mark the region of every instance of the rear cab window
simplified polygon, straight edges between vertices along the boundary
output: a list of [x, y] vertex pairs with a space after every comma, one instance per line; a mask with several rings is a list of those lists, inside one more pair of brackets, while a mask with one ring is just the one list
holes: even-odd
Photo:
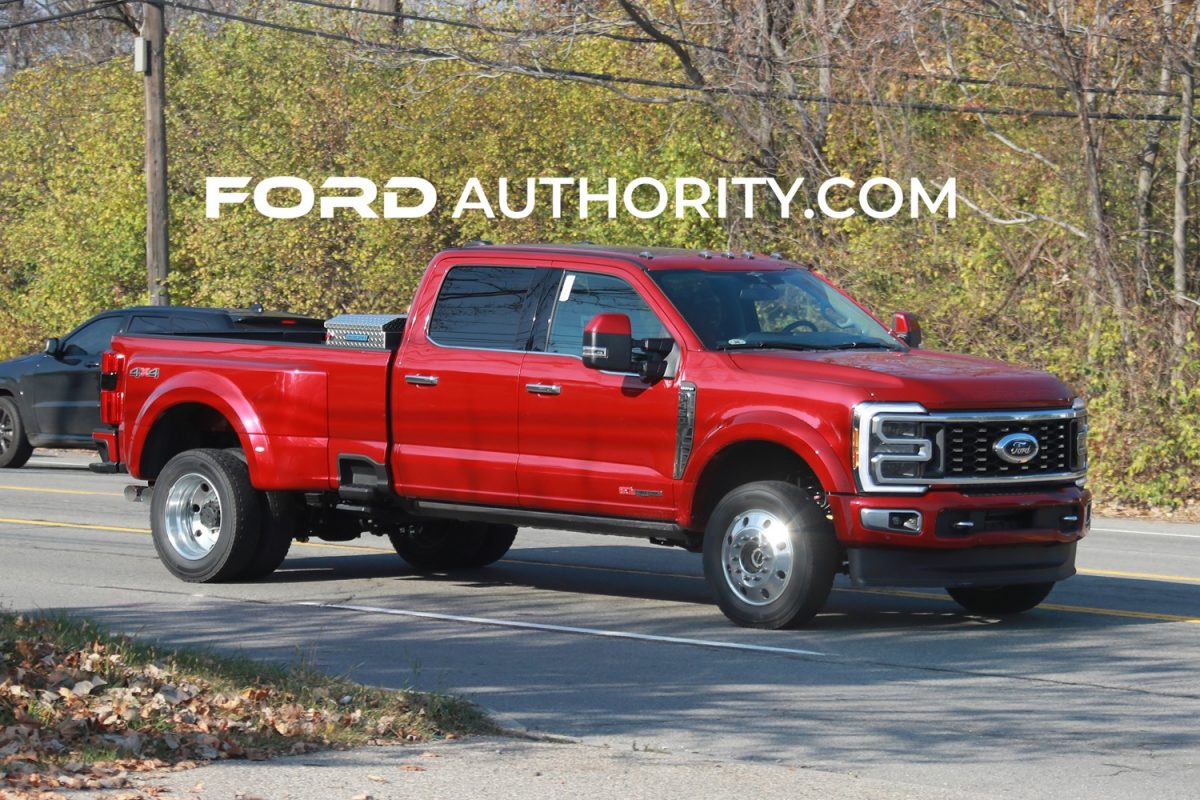
[[526, 351], [533, 322], [532, 315], [527, 313], [527, 300], [546, 271], [532, 267], [490, 266], [455, 266], [447, 272], [436, 299], [428, 330], [428, 338], [435, 344], [448, 347], [518, 351]]

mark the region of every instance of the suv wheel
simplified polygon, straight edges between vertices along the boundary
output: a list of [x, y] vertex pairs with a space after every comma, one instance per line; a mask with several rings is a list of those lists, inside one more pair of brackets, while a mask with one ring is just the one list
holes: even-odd
[[741, 626], [774, 629], [799, 625], [810, 620], [827, 600], [838, 565], [836, 538], [832, 526], [819, 507], [800, 488], [782, 481], [759, 481], [738, 487], [725, 496], [713, 511], [705, 531], [703, 554], [705, 578], [722, 611], [732, 621]]
[[3, 396], [0, 400], [0, 468], [19, 468], [27, 462], [33, 450], [27, 438], [17, 406], [11, 397]]

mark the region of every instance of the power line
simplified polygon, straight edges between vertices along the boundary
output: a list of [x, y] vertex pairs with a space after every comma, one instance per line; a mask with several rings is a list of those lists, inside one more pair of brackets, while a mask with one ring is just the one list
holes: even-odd
[[[501, 62], [470, 55], [424, 47], [415, 47], [367, 41], [341, 34], [250, 17], [191, 5], [173, 0], [163, 0], [164, 4], [178, 9], [266, 28], [391, 52], [440, 60], [462, 61], [482, 68], [542, 79], [571, 80], [604, 85], [627, 85], [694, 93], [858, 107], [880, 108], [913, 111], [1034, 118], [1076, 119], [1079, 113], [1069, 110], [972, 105], [965, 106], [937, 103], [876, 100], [796, 93], [788, 93], [723, 86], [700, 86], [679, 82], [510, 62]], [[1087, 117], [1094, 120], [1175, 122], [1180, 120], [1179, 115], [1088, 111]]]
[[[570, 28], [561, 30], [505, 27], [406, 12], [347, 5], [326, 0], [287, 0], [293, 3], [333, 10], [407, 21], [415, 21], [488, 33], [522, 36], [539, 36], [586, 35], [634, 44], [663, 45], [662, 41], [653, 38], [586, 29]], [[940, 73], [914, 72], [885, 67], [880, 70], [907, 80], [944, 82], [960, 85], [974, 85], [1056, 92], [1071, 92], [1072, 88], [1064, 85], [970, 77]], [[795, 66], [768, 55], [710, 45], [681, 37], [670, 37], [682, 46], [719, 54], [727, 57], [736, 56], [784, 67]], [[1088, 86], [1080, 90], [1090, 94], [1175, 97], [1177, 93], [1152, 89]], [[854, 65], [810, 63], [802, 66], [813, 69], [855, 70]], [[936, 7], [954, 13], [981, 13], [937, 5]], [[1016, 24], [1028, 24], [1037, 27], [1050, 27], [1036, 24], [1012, 21]], [[998, 15], [984, 15], [990, 18]]]
[[113, 0], [93, 7], [47, 16], [32, 18], [0, 26], [0, 32], [33, 25], [59, 21], [94, 13], [123, 3], [126, 0]]

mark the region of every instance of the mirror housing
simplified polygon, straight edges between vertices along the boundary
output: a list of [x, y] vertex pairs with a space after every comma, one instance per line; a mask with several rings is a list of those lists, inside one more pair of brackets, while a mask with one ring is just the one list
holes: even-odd
[[52, 357], [57, 358], [61, 353], [61, 344], [59, 339], [55, 337], [46, 338], [44, 345], [44, 353]]
[[632, 372], [632, 344], [630, 319], [627, 315], [615, 313], [601, 313], [593, 317], [585, 327], [583, 335], [582, 358], [584, 366], [594, 369], [617, 372]]
[[895, 312], [894, 317], [893, 331], [898, 338], [913, 348], [918, 348], [922, 340], [922, 333], [918, 315], [911, 312]]

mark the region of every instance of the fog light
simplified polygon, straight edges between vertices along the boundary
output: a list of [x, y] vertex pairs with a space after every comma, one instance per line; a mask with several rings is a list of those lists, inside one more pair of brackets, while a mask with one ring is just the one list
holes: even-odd
[[921, 532], [923, 519], [921, 512], [915, 510], [899, 509], [862, 509], [859, 514], [863, 526], [869, 529], [910, 534], [917, 534]]

